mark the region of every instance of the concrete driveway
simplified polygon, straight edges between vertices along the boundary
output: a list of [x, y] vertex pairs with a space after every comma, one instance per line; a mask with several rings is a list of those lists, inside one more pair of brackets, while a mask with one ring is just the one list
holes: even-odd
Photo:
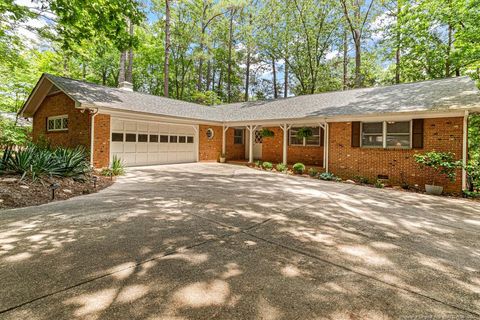
[[0, 318], [5, 319], [477, 319], [480, 315], [480, 203], [321, 181], [256, 171], [240, 166], [202, 163], [180, 165], [134, 168], [113, 186], [99, 193], [41, 206], [0, 212]]

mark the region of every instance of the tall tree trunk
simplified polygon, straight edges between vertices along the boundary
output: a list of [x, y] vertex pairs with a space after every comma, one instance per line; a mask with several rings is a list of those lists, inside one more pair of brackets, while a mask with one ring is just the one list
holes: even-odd
[[343, 90], [347, 90], [348, 74], [348, 36], [346, 28], [345, 27], [343, 38]]
[[86, 64], [84, 60], [82, 63], [82, 80], [84, 80], [85, 82], [86, 78]]
[[400, 74], [401, 52], [401, 38], [400, 23], [399, 18], [400, 20], [401, 8], [401, 0], [397, 0], [397, 6], [396, 21], [397, 25], [396, 28], [396, 42], [395, 63], [395, 83], [398, 84], [401, 82]]
[[164, 96], [167, 97], [169, 96], [169, 67], [170, 45], [170, 0], [165, 0], [166, 9], [165, 24], [165, 51], [164, 74]]
[[[133, 47], [131, 44], [130, 47], [128, 51], [128, 66], [125, 75], [125, 80], [130, 83], [133, 83], [133, 60], [134, 56]], [[130, 37], [133, 37], [134, 31], [134, 26], [132, 22], [130, 21], [129, 31]]]
[[363, 81], [361, 71], [361, 34], [360, 30], [356, 29], [354, 33], [355, 37], [354, 36], [355, 52], [355, 85], [358, 89], [359, 88], [363, 86]]
[[276, 78], [276, 61], [274, 56], [272, 54], [271, 56], [272, 61], [272, 65], [273, 87], [274, 99], [277, 99], [278, 97], [277, 79]]
[[119, 70], [118, 77], [118, 84], [122, 83], [122, 82], [126, 81], [126, 74], [125, 69], [127, 54], [127, 53], [125, 50], [120, 53], [120, 56]]
[[249, 90], [250, 72], [250, 57], [251, 59], [250, 49], [251, 48], [247, 47], [246, 65], [245, 84], [245, 89], [244, 100], [247, 101], [249, 100]]
[[288, 96], [288, 91], [289, 85], [288, 87], [289, 72], [288, 65], [287, 61], [288, 57], [285, 58], [284, 67], [284, 95], [283, 93], [284, 98], [287, 98]]
[[210, 90], [211, 80], [211, 60], [209, 59], [207, 63], [207, 67], [206, 82], [206, 90], [208, 91]]
[[233, 23], [234, 11], [232, 8], [230, 16], [229, 29], [228, 59], [227, 80], [227, 102], [231, 102], [232, 95], [231, 86], [232, 61], [232, 57], [233, 37]]
[[445, 68], [445, 75], [446, 77], [450, 77], [451, 75], [451, 50], [453, 42], [452, 39], [452, 26], [449, 22], [448, 29], [448, 42], [446, 55]]
[[202, 90], [203, 74], [203, 62], [204, 40], [205, 32], [206, 26], [205, 28], [206, 12], [206, 7], [207, 3], [206, 0], [204, 0], [203, 3], [202, 13], [201, 26], [201, 31], [199, 48], [200, 52], [199, 62], [198, 69], [198, 73], [197, 90], [200, 91]]

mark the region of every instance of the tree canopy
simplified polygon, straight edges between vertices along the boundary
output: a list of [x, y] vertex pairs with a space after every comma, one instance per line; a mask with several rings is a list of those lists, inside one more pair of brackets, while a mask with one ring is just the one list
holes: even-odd
[[49, 0], [33, 1], [28, 7], [11, 0], [3, 0], [0, 5], [0, 110], [17, 111], [42, 72], [47, 72], [115, 87], [121, 81], [132, 81], [135, 90], [205, 104], [274, 98], [369, 86], [406, 82], [470, 74], [476, 80], [480, 74], [480, 0], [221, 0]]

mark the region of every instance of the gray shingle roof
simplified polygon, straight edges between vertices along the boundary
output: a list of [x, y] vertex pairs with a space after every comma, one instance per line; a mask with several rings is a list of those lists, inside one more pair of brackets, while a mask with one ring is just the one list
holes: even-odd
[[258, 120], [268, 120], [302, 118], [317, 116], [325, 117], [369, 115], [375, 114], [399, 112], [433, 111], [461, 109], [480, 108], [480, 94], [473, 80], [468, 77], [452, 78], [388, 86], [359, 89], [300, 96], [284, 99], [230, 104], [221, 106], [225, 111], [225, 117], [231, 121]]
[[389, 86], [350, 90], [300, 96], [284, 99], [229, 104], [211, 107], [137, 92], [130, 92], [122, 90], [46, 74], [46, 77], [78, 102], [113, 109], [134, 111], [168, 116], [211, 121], [253, 121], [291, 119], [299, 119], [311, 117], [326, 117], [367, 115], [387, 113], [404, 112], [446, 111], [452, 110], [480, 108], [480, 94], [473, 80], [468, 77], [460, 77]]
[[44, 75], [62, 90], [75, 100], [83, 104], [93, 105], [99, 107], [104, 107], [114, 109], [132, 111], [184, 118], [217, 121], [223, 121], [223, 115], [222, 111], [210, 106], [205, 106], [193, 103], [137, 92], [131, 92], [124, 90], [100, 85], [47, 74]]

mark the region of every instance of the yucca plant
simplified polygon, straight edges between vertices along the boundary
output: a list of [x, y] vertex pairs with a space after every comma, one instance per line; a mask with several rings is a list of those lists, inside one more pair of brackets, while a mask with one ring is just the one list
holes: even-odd
[[48, 176], [65, 177], [72, 177], [76, 179], [82, 179], [89, 170], [89, 164], [87, 160], [85, 151], [83, 147], [78, 147], [74, 149], [58, 148], [54, 150], [41, 148], [33, 144], [19, 150], [10, 152], [4, 162], [4, 171], [7, 172], [20, 174], [22, 179], [29, 177], [34, 181], [42, 177]]
[[111, 167], [112, 175], [117, 176], [122, 175], [125, 173], [123, 161], [118, 157], [117, 156], [113, 156], [112, 163]]
[[66, 177], [72, 177], [76, 179], [81, 179], [90, 169], [86, 156], [85, 148], [81, 146], [71, 149], [59, 148], [53, 151], [53, 154], [58, 165], [59, 172], [57, 172], [58, 175]]

